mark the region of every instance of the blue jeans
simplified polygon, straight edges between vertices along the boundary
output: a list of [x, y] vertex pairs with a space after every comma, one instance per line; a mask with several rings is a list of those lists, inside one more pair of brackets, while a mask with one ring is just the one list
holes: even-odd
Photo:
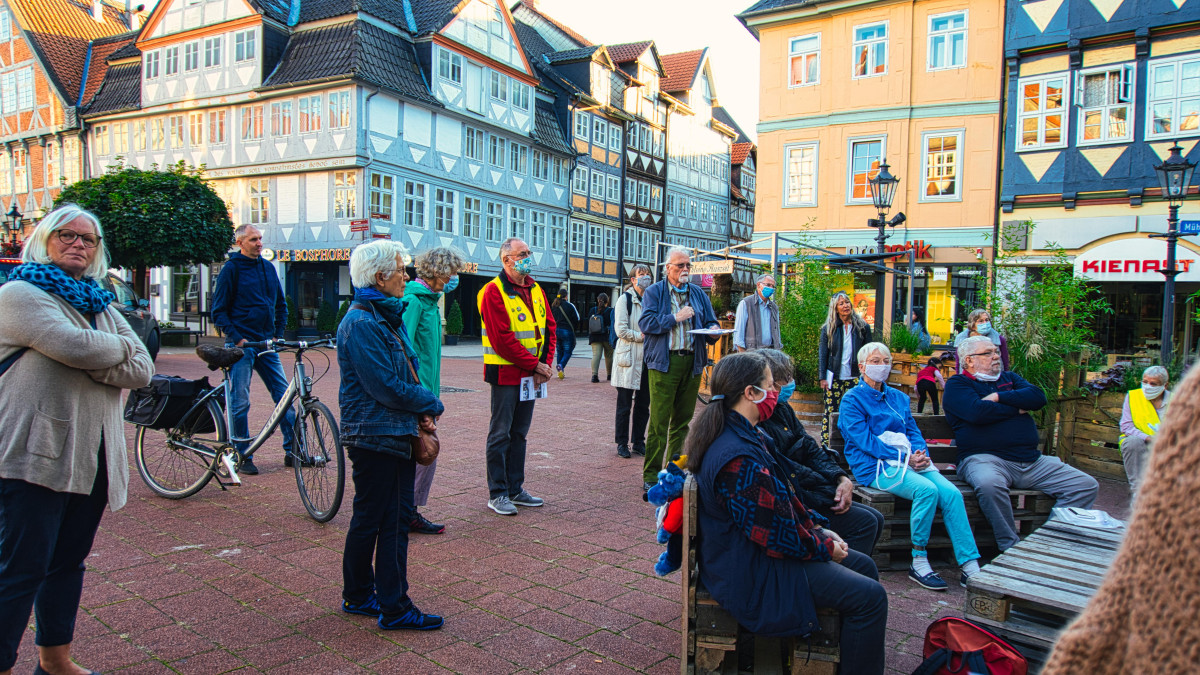
[[20, 480], [0, 478], [0, 671], [11, 669], [16, 661], [17, 650], [32, 610], [36, 618], [35, 645], [50, 647], [71, 644], [81, 595], [86, 560], [107, 503], [108, 481], [105, 454], [100, 450], [97, 475], [89, 495], [58, 492]]
[[556, 362], [558, 370], [563, 370], [570, 359], [576, 346], [576, 338], [573, 330], [565, 328], [556, 328], [556, 335], [557, 339], [556, 346]]
[[347, 452], [352, 464], [352, 479], [354, 484], [353, 513], [345, 542], [343, 562], [343, 599], [353, 604], [365, 603], [374, 589], [384, 615], [389, 619], [402, 615], [413, 605], [407, 595], [408, 585], [406, 576], [409, 524], [413, 516], [413, 491], [415, 462], [398, 456], [348, 445]]
[[913, 555], [918, 557], [928, 555], [926, 550], [936, 509], [941, 506], [945, 524], [959, 565], [980, 558], [968, 520], [961, 492], [933, 467], [921, 472], [915, 471], [910, 468], [904, 473], [903, 481], [898, 476], [891, 478], [880, 475], [870, 486], [913, 501], [910, 522]]
[[[228, 403], [232, 419], [232, 435], [236, 438], [249, 438], [248, 414], [250, 406], [249, 393], [252, 370], [258, 373], [274, 401], [278, 403], [286, 392], [288, 383], [283, 371], [279, 355], [272, 351], [256, 353], [254, 349], [245, 348], [242, 360], [230, 367], [231, 399]], [[294, 449], [293, 434], [295, 423], [294, 409], [289, 407], [281, 424], [284, 451], [290, 452]], [[244, 441], [233, 443], [239, 452], [243, 453], [250, 443]]]

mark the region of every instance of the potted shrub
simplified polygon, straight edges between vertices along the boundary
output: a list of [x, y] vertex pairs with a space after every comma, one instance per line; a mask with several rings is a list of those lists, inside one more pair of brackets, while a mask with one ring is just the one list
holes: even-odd
[[458, 300], [454, 300], [446, 312], [445, 325], [444, 345], [453, 346], [458, 344], [458, 340], [463, 330], [463, 320], [461, 307]]
[[299, 318], [299, 313], [294, 303], [289, 303], [287, 316], [284, 333], [284, 338], [288, 340], [295, 340], [298, 334]]
[[339, 307], [337, 314], [335, 328], [340, 327], [341, 322], [347, 313], [350, 306], [350, 300], [343, 300]]
[[320, 305], [316, 319], [316, 328], [319, 335], [331, 334], [336, 331], [338, 322], [337, 313], [337, 309], [333, 303], [326, 301]]

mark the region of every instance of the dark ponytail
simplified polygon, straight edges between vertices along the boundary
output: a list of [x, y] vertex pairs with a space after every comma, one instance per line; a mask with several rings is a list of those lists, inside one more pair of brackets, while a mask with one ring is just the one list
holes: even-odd
[[767, 359], [760, 353], [751, 351], [731, 354], [721, 358], [714, 367], [710, 380], [710, 389], [714, 397], [690, 426], [689, 433], [684, 442], [684, 450], [688, 458], [688, 470], [698, 474], [707, 449], [724, 430], [725, 415], [742, 397], [747, 386], [756, 386], [764, 379], [764, 372], [768, 365]]

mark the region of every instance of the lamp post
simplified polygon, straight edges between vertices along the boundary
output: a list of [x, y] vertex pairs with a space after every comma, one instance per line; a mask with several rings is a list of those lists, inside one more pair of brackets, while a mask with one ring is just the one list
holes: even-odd
[[1168, 157], [1162, 164], [1154, 166], [1159, 179], [1162, 197], [1168, 201], [1169, 207], [1167, 232], [1163, 234], [1150, 234], [1151, 238], [1163, 238], [1167, 240], [1167, 255], [1166, 268], [1159, 271], [1165, 276], [1161, 338], [1161, 365], [1168, 367], [1172, 359], [1172, 348], [1174, 324], [1174, 298], [1175, 278], [1178, 273], [1176, 266], [1176, 243], [1179, 237], [1178, 224], [1178, 211], [1187, 193], [1196, 164], [1183, 158], [1181, 154], [1181, 147], [1175, 142]]
[[[906, 220], [902, 212], [889, 222], [886, 216], [892, 205], [899, 180], [889, 172], [889, 166], [885, 159], [881, 164], [876, 175], [868, 181], [873, 204], [878, 212], [878, 219], [868, 219], [868, 226], [878, 228], [877, 240], [877, 253], [883, 254], [887, 235], [885, 228], [889, 226], [894, 227]], [[877, 336], [883, 338], [883, 312], [885, 279], [883, 271], [876, 270], [875, 327]], [[884, 264], [881, 257], [876, 264]]]
[[17, 242], [17, 237], [22, 228], [23, 214], [19, 211], [14, 199], [12, 207], [6, 215], [6, 225], [12, 239], [12, 244], [15, 246]]

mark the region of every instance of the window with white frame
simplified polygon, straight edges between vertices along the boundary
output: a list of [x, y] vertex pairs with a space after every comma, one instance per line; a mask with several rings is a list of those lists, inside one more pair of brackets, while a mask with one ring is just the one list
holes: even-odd
[[357, 173], [353, 171], [339, 171], [334, 173], [334, 219], [352, 219], [357, 217]]
[[469, 239], [477, 239], [480, 235], [483, 216], [483, 203], [481, 199], [464, 195], [463, 205], [462, 236]]
[[256, 57], [256, 32], [252, 29], [235, 33], [235, 62], [240, 62], [252, 60]]
[[650, 207], [652, 210], [661, 212], [663, 204], [663, 188], [658, 186], [651, 186], [651, 200]]
[[530, 107], [530, 87], [523, 83], [514, 80], [511, 81], [512, 97], [512, 103], [513, 107], [522, 110], [528, 111]]
[[674, 214], [675, 210], [675, 196], [671, 194], [667, 194], [667, 213]]
[[588, 256], [595, 258], [602, 257], [604, 252], [603, 245], [603, 235], [605, 228], [596, 224], [588, 224]]
[[494, 166], [501, 168], [505, 167], [506, 160], [505, 153], [507, 145], [506, 140], [493, 135], [488, 137], [489, 143], [489, 162]]
[[169, 76], [177, 74], [179, 69], [179, 46], [167, 48], [163, 50], [164, 56], [164, 67], [165, 75]]
[[1125, 64], [1081, 71], [1076, 74], [1076, 101], [1079, 106], [1079, 145], [1113, 142], [1126, 142], [1132, 139], [1132, 104], [1134, 93], [1134, 64]]
[[641, 208], [650, 208], [650, 185], [647, 183], [639, 181], [638, 186], [637, 206]]
[[95, 142], [95, 151], [98, 156], [105, 156], [111, 153], [110, 134], [110, 129], [108, 124], [99, 124], [94, 127], [93, 138]]
[[606, 185], [605, 177], [603, 173], [599, 171], [593, 171], [591, 178], [591, 196], [598, 199], [604, 199], [605, 195]]
[[334, 92], [329, 94], [329, 127], [332, 129], [338, 129], [349, 128], [351, 119], [350, 96], [349, 91]]
[[710, 205], [706, 202], [700, 202], [700, 219], [704, 221], [709, 221], [709, 207]]
[[181, 148], [185, 147], [186, 119], [184, 115], [173, 115], [168, 118], [169, 147], [176, 148]]
[[871, 198], [869, 181], [877, 175], [884, 155], [884, 143], [882, 138], [851, 140], [849, 150], [849, 165], [847, 195], [849, 202], [870, 202]]
[[630, 178], [626, 178], [625, 185], [624, 201], [628, 204], [636, 204], [636, 197], [637, 183], [636, 179]]
[[1148, 95], [1147, 138], [1168, 138], [1178, 135], [1190, 136], [1200, 133], [1200, 57], [1190, 55], [1186, 57], [1151, 61], [1148, 66], [1149, 79], [1147, 87]]
[[626, 259], [631, 259], [635, 257], [639, 228], [631, 227], [626, 227], [624, 230], [623, 254]]
[[592, 140], [595, 145], [604, 148], [607, 144], [607, 140], [608, 122], [599, 117], [593, 117]]
[[547, 213], [539, 211], [530, 211], [530, 238], [529, 243], [531, 247], [546, 248], [547, 226]]
[[498, 242], [503, 238], [504, 216], [504, 204], [497, 202], [488, 201], [487, 206], [485, 236], [488, 241]]
[[80, 143], [78, 138], [72, 137], [66, 139], [63, 144], [63, 169], [67, 184], [76, 182], [81, 179], [80, 148]]
[[961, 156], [964, 134], [963, 130], [948, 131], [926, 132], [923, 136], [923, 163], [922, 174], [925, 180], [920, 201], [961, 201]]
[[45, 158], [47, 186], [56, 186], [60, 184], [62, 179], [59, 160], [59, 146], [52, 141], [46, 146], [45, 153]]
[[928, 70], [962, 68], [966, 66], [967, 50], [967, 34], [968, 14], [966, 10], [929, 16], [928, 51]]
[[466, 127], [464, 137], [464, 153], [468, 158], [483, 162], [485, 158], [485, 131], [471, 127]]
[[570, 171], [570, 164], [569, 160], [561, 158], [552, 158], [552, 165], [553, 175], [552, 180], [555, 184], [566, 185], [568, 176]]
[[445, 188], [435, 188], [434, 193], [434, 230], [450, 233], [454, 232], [456, 192]]
[[653, 148], [653, 139], [647, 128], [643, 128], [639, 141], [639, 149], [641, 152], [648, 153], [652, 152]]
[[550, 176], [550, 155], [535, 148], [532, 152], [532, 174], [535, 179], [545, 180], [549, 180]]
[[12, 36], [12, 30], [11, 17], [8, 11], [0, 9], [0, 42], [2, 42], [10, 40]]
[[611, 124], [608, 132], [609, 136], [608, 144], [609, 150], [618, 151], [622, 148], [622, 126], [615, 124]]
[[627, 147], [634, 150], [638, 149], [638, 145], [640, 128], [644, 126], [637, 123], [632, 123], [629, 128], [626, 139]]
[[9, 72], [0, 74], [0, 107], [6, 115], [16, 111], [17, 88], [15, 82], [16, 77], [15, 72]]
[[508, 102], [508, 90], [509, 78], [506, 76], [496, 71], [490, 71], [490, 93], [492, 98], [504, 102]]
[[14, 189], [15, 194], [24, 194], [28, 192], [27, 150], [20, 148], [15, 148], [12, 154]]
[[609, 175], [607, 178], [607, 192], [606, 197], [607, 201], [614, 203], [620, 202], [621, 190], [621, 182], [619, 176]]
[[554, 251], [562, 251], [566, 249], [565, 232], [565, 226], [566, 218], [562, 215], [550, 214], [549, 243], [550, 249]]
[[1018, 138], [1016, 150], [1024, 150], [1065, 147], [1067, 142], [1064, 125], [1066, 112], [1069, 105], [1067, 83], [1067, 72], [1020, 79], [1017, 88], [1022, 93], [1018, 115]]
[[184, 45], [184, 68], [185, 72], [196, 71], [199, 67], [200, 42], [191, 42]]
[[853, 77], [868, 77], [886, 74], [887, 68], [887, 38], [888, 22], [877, 23], [854, 27], [853, 58]]
[[319, 132], [322, 126], [321, 95], [303, 96], [299, 98], [299, 133], [312, 133]]
[[258, 105], [243, 106], [241, 109], [241, 141], [257, 141], [263, 138], [264, 123], [263, 122], [263, 105], [257, 104]]
[[288, 100], [275, 102], [271, 104], [271, 134], [275, 137], [283, 137], [291, 134], [292, 122], [292, 101]]
[[[124, 122], [113, 124], [114, 151], [119, 154], [127, 153], [129, 150], [129, 138], [128, 123]], [[48, 155], [51, 151], [47, 150]]]
[[150, 119], [150, 150], [161, 150], [165, 148], [166, 137], [165, 128], [165, 120], [162, 118]]
[[144, 79], [149, 80], [159, 77], [160, 59], [160, 53], [157, 51], [149, 51], [144, 54], [143, 63]]
[[510, 237], [516, 237], [526, 241], [528, 235], [527, 230], [528, 222], [527, 209], [523, 207], [511, 206], [509, 212], [509, 227], [508, 232]]
[[574, 137], [587, 141], [591, 135], [589, 134], [591, 115], [585, 112], [576, 111], [574, 114]]
[[693, 199], [688, 199], [688, 216], [694, 219], [698, 218], [699, 210], [698, 204], [697, 200]]
[[136, 151], [145, 151], [146, 147], [147, 129], [147, 120], [138, 120], [133, 122], [133, 149]]
[[820, 53], [820, 34], [813, 34], [790, 39], [789, 44], [789, 87], [807, 86], [819, 83]]
[[393, 222], [394, 207], [394, 177], [390, 175], [374, 172], [370, 175], [368, 193], [368, 214], [370, 218]]
[[206, 68], [217, 67], [221, 65], [221, 61], [222, 39], [220, 35], [204, 39], [204, 64]]
[[587, 224], [573, 219], [570, 224], [570, 253], [577, 255], [586, 255], [586, 240]]
[[517, 143], [511, 143], [509, 155], [509, 169], [517, 174], [524, 175], [528, 172], [528, 147]]
[[572, 189], [575, 194], [587, 195], [589, 172], [588, 168], [581, 166], [575, 168]]
[[618, 245], [620, 232], [617, 228], [607, 227], [604, 230], [604, 254], [606, 259], [612, 260], [616, 260], [618, 253]]
[[444, 49], [439, 49], [438, 64], [438, 75], [441, 79], [461, 84], [462, 82], [462, 74], [463, 60], [461, 55]]
[[407, 179], [404, 183], [404, 200], [403, 204], [404, 226], [415, 229], [425, 229], [426, 185]]
[[263, 225], [269, 222], [270, 216], [269, 179], [249, 179], [249, 205], [250, 211], [249, 224]]

